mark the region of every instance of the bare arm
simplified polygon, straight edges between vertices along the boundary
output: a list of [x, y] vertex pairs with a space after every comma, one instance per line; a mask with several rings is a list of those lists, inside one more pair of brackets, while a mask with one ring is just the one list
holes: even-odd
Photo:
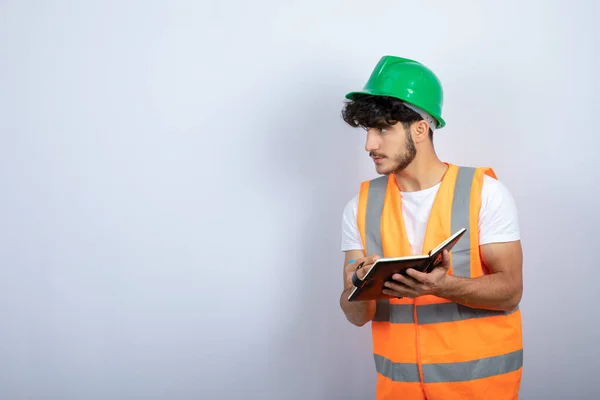
[[482, 258], [490, 273], [484, 276], [472, 279], [447, 275], [437, 291], [437, 296], [472, 307], [501, 310], [512, 310], [518, 305], [521, 299], [523, 290], [522, 269], [522, 248], [520, 240], [511, 242], [486, 244], [480, 247]]
[[[372, 264], [377, 257], [371, 257], [365, 258], [363, 251], [357, 250], [354, 250], [345, 252], [344, 269], [344, 286], [343, 291], [340, 297], [340, 305], [348, 321], [357, 326], [363, 326], [374, 318], [376, 306], [376, 301], [350, 302], [347, 299], [353, 287], [351, 279], [352, 275], [356, 269], [356, 267], [360, 262], [365, 261], [365, 266]], [[363, 278], [366, 268], [363, 267], [357, 274], [359, 278]], [[357, 260], [350, 264], [350, 260]]]
[[407, 274], [414, 279], [395, 274], [392, 278], [397, 282], [386, 282], [383, 293], [390, 296], [415, 298], [424, 295], [434, 295], [457, 303], [476, 308], [495, 310], [512, 310], [519, 304], [522, 294], [522, 250], [520, 240], [506, 243], [494, 243], [481, 246], [481, 255], [489, 270], [489, 274], [475, 278], [464, 278], [447, 274], [450, 264], [450, 258], [447, 251], [443, 251], [443, 261], [441, 265], [428, 274], [412, 269], [407, 269]]

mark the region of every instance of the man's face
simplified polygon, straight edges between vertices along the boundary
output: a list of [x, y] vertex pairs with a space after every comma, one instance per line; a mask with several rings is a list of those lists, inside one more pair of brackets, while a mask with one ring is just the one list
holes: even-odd
[[367, 131], [367, 139], [365, 149], [373, 159], [375, 166], [377, 172], [382, 175], [386, 175], [399, 172], [405, 169], [415, 158], [417, 151], [409, 130], [404, 128], [400, 122], [393, 126], [382, 128], [372, 128]]

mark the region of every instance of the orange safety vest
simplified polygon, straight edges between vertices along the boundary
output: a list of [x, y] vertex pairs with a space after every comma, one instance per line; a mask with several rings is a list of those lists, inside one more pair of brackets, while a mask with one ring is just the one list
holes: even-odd
[[[372, 327], [373, 352], [377, 374], [376, 400], [400, 399], [417, 400], [517, 399], [521, 380], [523, 357], [521, 316], [519, 308], [508, 312], [467, 307], [436, 296], [428, 295], [413, 299], [409, 298], [378, 300]], [[422, 252], [428, 252], [455, 232], [464, 227], [468, 229], [450, 254], [452, 263], [448, 273], [457, 276], [476, 278], [487, 273], [480, 256], [478, 220], [484, 174], [497, 179], [494, 170], [487, 168], [460, 167], [447, 163], [449, 168], [444, 176], [434, 202], [428, 222]], [[362, 182], [360, 189], [357, 222], [366, 255], [377, 254], [384, 257], [411, 255], [410, 246], [406, 236], [402, 213], [401, 195], [394, 174]]]

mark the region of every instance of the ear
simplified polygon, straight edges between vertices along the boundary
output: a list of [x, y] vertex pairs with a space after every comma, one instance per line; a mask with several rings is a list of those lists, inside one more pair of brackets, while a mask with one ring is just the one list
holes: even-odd
[[420, 143], [425, 141], [429, 139], [429, 126], [427, 122], [423, 120], [415, 122], [412, 127], [412, 131], [413, 141], [416, 143]]

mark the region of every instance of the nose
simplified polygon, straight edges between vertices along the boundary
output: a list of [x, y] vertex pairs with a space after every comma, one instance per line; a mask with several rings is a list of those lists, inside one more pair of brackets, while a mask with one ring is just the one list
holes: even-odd
[[379, 149], [379, 145], [377, 131], [374, 129], [369, 129], [367, 132], [366, 138], [365, 149], [368, 152], [375, 151]]

